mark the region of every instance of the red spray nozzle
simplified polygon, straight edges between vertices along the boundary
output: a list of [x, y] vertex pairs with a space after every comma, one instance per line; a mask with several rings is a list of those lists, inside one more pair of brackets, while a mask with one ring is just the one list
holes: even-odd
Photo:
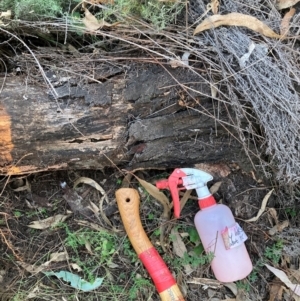
[[[176, 218], [180, 218], [180, 206], [179, 195], [178, 190], [183, 189], [196, 189], [197, 194], [199, 198], [199, 200], [207, 198], [211, 195], [207, 187], [207, 182], [213, 179], [211, 175], [201, 170], [189, 168], [181, 168], [183, 169], [176, 168], [173, 172], [168, 179], [159, 180], [156, 184], [157, 189], [168, 189], [170, 190], [174, 205], [174, 214]], [[210, 205], [213, 203], [211, 202], [208, 204]]]
[[179, 185], [182, 185], [182, 177], [185, 177], [186, 175], [181, 169], [177, 168], [173, 172], [168, 179], [164, 179], [159, 181], [155, 184], [158, 189], [168, 189], [170, 190], [174, 205], [174, 214], [176, 218], [180, 218], [180, 206], [178, 189], [180, 189]]
[[156, 183], [156, 187], [159, 189], [168, 189], [169, 187], [169, 183], [168, 179], [165, 179], [161, 180], [157, 182]]

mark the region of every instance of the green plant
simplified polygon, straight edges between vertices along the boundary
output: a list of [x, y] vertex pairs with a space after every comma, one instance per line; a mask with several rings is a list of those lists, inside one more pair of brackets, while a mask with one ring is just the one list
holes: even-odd
[[[148, 1], [142, 0], [115, 0], [113, 4], [106, 4], [104, 9], [99, 10], [95, 5], [95, 12], [92, 13], [99, 19], [104, 19], [109, 22], [123, 21], [126, 19], [132, 22], [131, 16], [137, 20], [143, 20], [147, 22], [156, 29], [160, 30], [175, 21], [177, 15], [181, 12], [184, 7], [184, 3], [178, 2], [165, 2], [157, 0], [152, 0]], [[65, 7], [78, 4], [78, 0], [70, 0], [67, 6], [64, 0], [50, 0], [46, 1], [40, 0], [0, 0], [0, 12], [3, 11], [11, 10], [15, 19], [28, 20], [41, 20], [41, 18], [53, 18], [62, 17], [65, 12]], [[72, 19], [79, 21], [79, 27], [82, 22], [80, 20], [83, 17], [77, 12], [73, 12]], [[70, 13], [66, 13], [67, 17]]]
[[200, 265], [205, 265], [210, 263], [214, 257], [214, 255], [211, 251], [210, 253], [199, 255], [190, 255], [186, 253], [185, 252], [183, 259], [182, 257], [181, 264], [184, 265], [189, 264], [193, 267], [196, 267]]
[[48, 217], [48, 213], [46, 208], [42, 208], [40, 209], [26, 212], [26, 216], [29, 218], [30, 218], [34, 216], [40, 216], [41, 214], [42, 218], [44, 218]]
[[135, 262], [138, 261], [138, 258], [136, 253], [131, 245], [131, 244], [128, 238], [127, 238], [123, 241], [122, 246], [123, 249], [122, 250], [124, 254], [124, 255], [128, 256], [131, 262]]
[[281, 240], [279, 240], [276, 242], [271, 246], [266, 248], [266, 249], [264, 253], [264, 257], [270, 260], [275, 264], [278, 264], [282, 254], [283, 246], [283, 241]]
[[112, 22], [117, 21], [121, 21], [118, 19], [125, 19], [129, 17], [133, 17], [137, 19], [142, 19], [147, 22], [155, 28], [159, 30], [164, 28], [175, 20], [177, 15], [181, 12], [184, 7], [184, 3], [178, 2], [164, 2], [157, 0], [152, 0], [148, 1], [142, 0], [115, 0], [113, 5], [106, 5], [106, 9], [97, 14], [97, 18], [103, 18], [107, 20]]
[[50, 0], [46, 1], [40, 0], [2, 0], [0, 4], [0, 11], [11, 10], [13, 14], [15, 19], [34, 20], [38, 19], [42, 16], [47, 17], [56, 17], [62, 13], [62, 8], [63, 0]]
[[295, 208], [285, 208], [285, 210], [286, 214], [290, 216], [291, 218], [295, 218], [298, 214], [299, 211]]
[[149, 219], [147, 220], [151, 220], [151, 221], [155, 219], [155, 215], [153, 213], [149, 213], [147, 218]]
[[22, 215], [23, 214], [19, 211], [14, 211], [14, 216], [17, 218], [21, 217]]
[[158, 228], [154, 230], [153, 233], [154, 236], [159, 237], [161, 234], [161, 230], [162, 229]]
[[134, 281], [134, 282], [129, 291], [129, 300], [138, 300], [138, 294], [139, 292], [144, 290], [148, 288], [153, 286], [153, 285], [150, 281], [150, 280], [143, 278], [138, 278], [137, 276], [133, 277]]
[[193, 246], [193, 251], [195, 254], [195, 255], [199, 256], [204, 253], [204, 248], [202, 244], [198, 233], [195, 227], [188, 227], [187, 229], [188, 235], [189, 233], [188, 239], [189, 237], [189, 241]]
[[242, 279], [244, 280], [240, 280], [236, 282], [236, 287], [237, 285], [238, 290], [242, 290], [246, 292], [249, 292], [250, 290], [250, 283], [246, 280], [248, 279]]
[[180, 13], [184, 6], [182, 3], [174, 2], [176, 3], [168, 3], [155, 0], [153, 1], [147, 1], [145, 5], [142, 5], [141, 10], [141, 17], [146, 20], [150, 22], [152, 24], [158, 29], [162, 29], [166, 27], [168, 25], [175, 20], [176, 16]]
[[[108, 265], [112, 260], [113, 255], [116, 250], [118, 241], [118, 237], [115, 235], [105, 231], [95, 231], [88, 229], [80, 229], [79, 231], [73, 232], [66, 226], [65, 227], [67, 236], [65, 240], [65, 246], [71, 248], [73, 252], [72, 260], [73, 260], [82, 268], [84, 273], [88, 280], [92, 282], [94, 280], [94, 276], [93, 271], [98, 267]], [[90, 255], [83, 258], [81, 255], [83, 250], [87, 253], [87, 249], [91, 249]]]

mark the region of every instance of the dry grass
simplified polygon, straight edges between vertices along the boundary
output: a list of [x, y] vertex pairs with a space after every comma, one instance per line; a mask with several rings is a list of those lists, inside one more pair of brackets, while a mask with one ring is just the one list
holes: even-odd
[[[199, 77], [199, 81], [212, 86], [214, 91], [214, 99], [234, 109], [234, 115], [230, 117], [232, 123], [226, 124], [219, 120], [217, 114], [213, 117], [231, 132], [239, 133], [232, 136], [239, 140], [250, 157], [254, 155], [260, 159], [260, 165], [255, 168], [262, 168], [266, 176], [276, 175], [277, 179], [283, 182], [295, 184], [300, 181], [299, 123], [299, 98], [297, 90], [300, 84], [299, 51], [299, 43], [296, 37], [299, 33], [300, 13], [295, 14], [290, 25], [291, 38], [283, 40], [270, 39], [243, 28], [223, 27], [193, 36], [193, 27], [210, 14], [202, 1], [192, 1], [179, 25], [173, 25], [158, 31], [146, 22], [133, 18], [118, 16], [122, 23], [111, 29], [100, 29], [92, 34], [83, 32], [83, 28], [70, 20], [56, 19], [45, 22], [19, 22], [18, 25], [25, 31], [32, 30], [36, 32], [46, 31], [57, 34], [64, 40], [70, 40], [75, 48], [65, 49], [62, 45], [54, 51], [44, 53], [42, 48], [34, 49], [34, 55], [26, 55], [19, 58], [28, 69], [27, 73], [39, 76], [34, 67], [37, 60], [46, 68], [54, 68], [53, 61], [55, 61], [55, 69], [63, 71], [72, 76], [77, 75], [81, 80], [100, 81], [92, 75], [97, 73], [97, 65], [102, 61], [111, 62], [112, 66], [123, 65], [130, 61], [148, 62], [164, 66], [179, 61], [184, 54], [189, 54], [189, 66], [183, 65]], [[225, 1], [220, 4], [220, 14], [235, 12], [253, 15], [278, 32], [282, 16], [271, 0], [265, 2], [252, 0], [247, 2], [241, 1]], [[247, 53], [251, 44], [256, 46], [245, 65], [241, 63], [241, 57]], [[190, 83], [178, 83], [188, 94], [191, 90]], [[248, 144], [250, 142], [256, 144], [256, 152], [250, 151]], [[72, 38], [79, 33], [83, 34], [82, 38]], [[15, 34], [21, 34], [17, 28]], [[210, 114], [203, 109], [203, 114]], [[31, 60], [35, 64], [28, 64]], [[198, 91], [200, 97], [202, 92]]]

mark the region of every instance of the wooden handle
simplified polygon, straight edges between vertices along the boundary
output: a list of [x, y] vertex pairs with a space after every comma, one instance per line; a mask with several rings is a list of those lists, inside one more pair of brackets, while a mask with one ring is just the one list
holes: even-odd
[[141, 223], [140, 217], [139, 210], [140, 199], [137, 190], [129, 188], [122, 188], [116, 191], [116, 197], [118, 206], [123, 223], [126, 231], [133, 247], [138, 255], [145, 251], [149, 249], [153, 246], [146, 234]]
[[[116, 191], [116, 197], [122, 221], [131, 243], [133, 247], [138, 255], [142, 254], [144, 252], [154, 248], [152, 244], [146, 234], [141, 223], [139, 211], [140, 198], [138, 192], [134, 189], [126, 188], [122, 188]], [[162, 275], [167, 272], [173, 280], [175, 284], [162, 291], [158, 292], [162, 301], [185, 301], [174, 279], [169, 271], [166, 266], [162, 271]], [[148, 271], [155, 284], [155, 280], [151, 274], [149, 269]], [[157, 252], [157, 256], [159, 256]]]

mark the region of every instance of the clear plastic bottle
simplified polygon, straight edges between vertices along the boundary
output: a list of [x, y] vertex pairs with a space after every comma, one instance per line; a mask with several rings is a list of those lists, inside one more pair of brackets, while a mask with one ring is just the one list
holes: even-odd
[[252, 264], [248, 253], [244, 243], [240, 241], [239, 244], [230, 249], [226, 249], [222, 233], [225, 229], [235, 227], [236, 223], [231, 211], [228, 207], [222, 204], [217, 204], [211, 195], [209, 203], [207, 198], [203, 200], [199, 200], [199, 204], [201, 209], [196, 215], [194, 219], [195, 225], [206, 253], [212, 252], [213, 259], [211, 263], [211, 266], [215, 276], [220, 282], [231, 282], [243, 279], [249, 275], [252, 270]]
[[211, 194], [207, 186], [207, 182], [213, 179], [211, 175], [201, 170], [190, 168], [176, 168], [167, 180], [161, 180], [156, 183], [157, 188], [162, 189], [170, 189], [174, 205], [174, 214], [176, 218], [180, 217], [180, 204], [179, 200], [178, 189], [196, 189], [199, 205], [201, 210], [197, 213], [194, 220], [196, 228], [198, 232], [204, 248], [207, 253], [212, 253], [213, 258], [211, 266], [216, 278], [221, 282], [231, 282], [243, 279], [251, 273], [252, 269], [252, 264], [244, 243], [247, 238], [245, 233], [236, 222], [230, 209], [226, 206], [222, 204], [217, 204], [214, 198]]

